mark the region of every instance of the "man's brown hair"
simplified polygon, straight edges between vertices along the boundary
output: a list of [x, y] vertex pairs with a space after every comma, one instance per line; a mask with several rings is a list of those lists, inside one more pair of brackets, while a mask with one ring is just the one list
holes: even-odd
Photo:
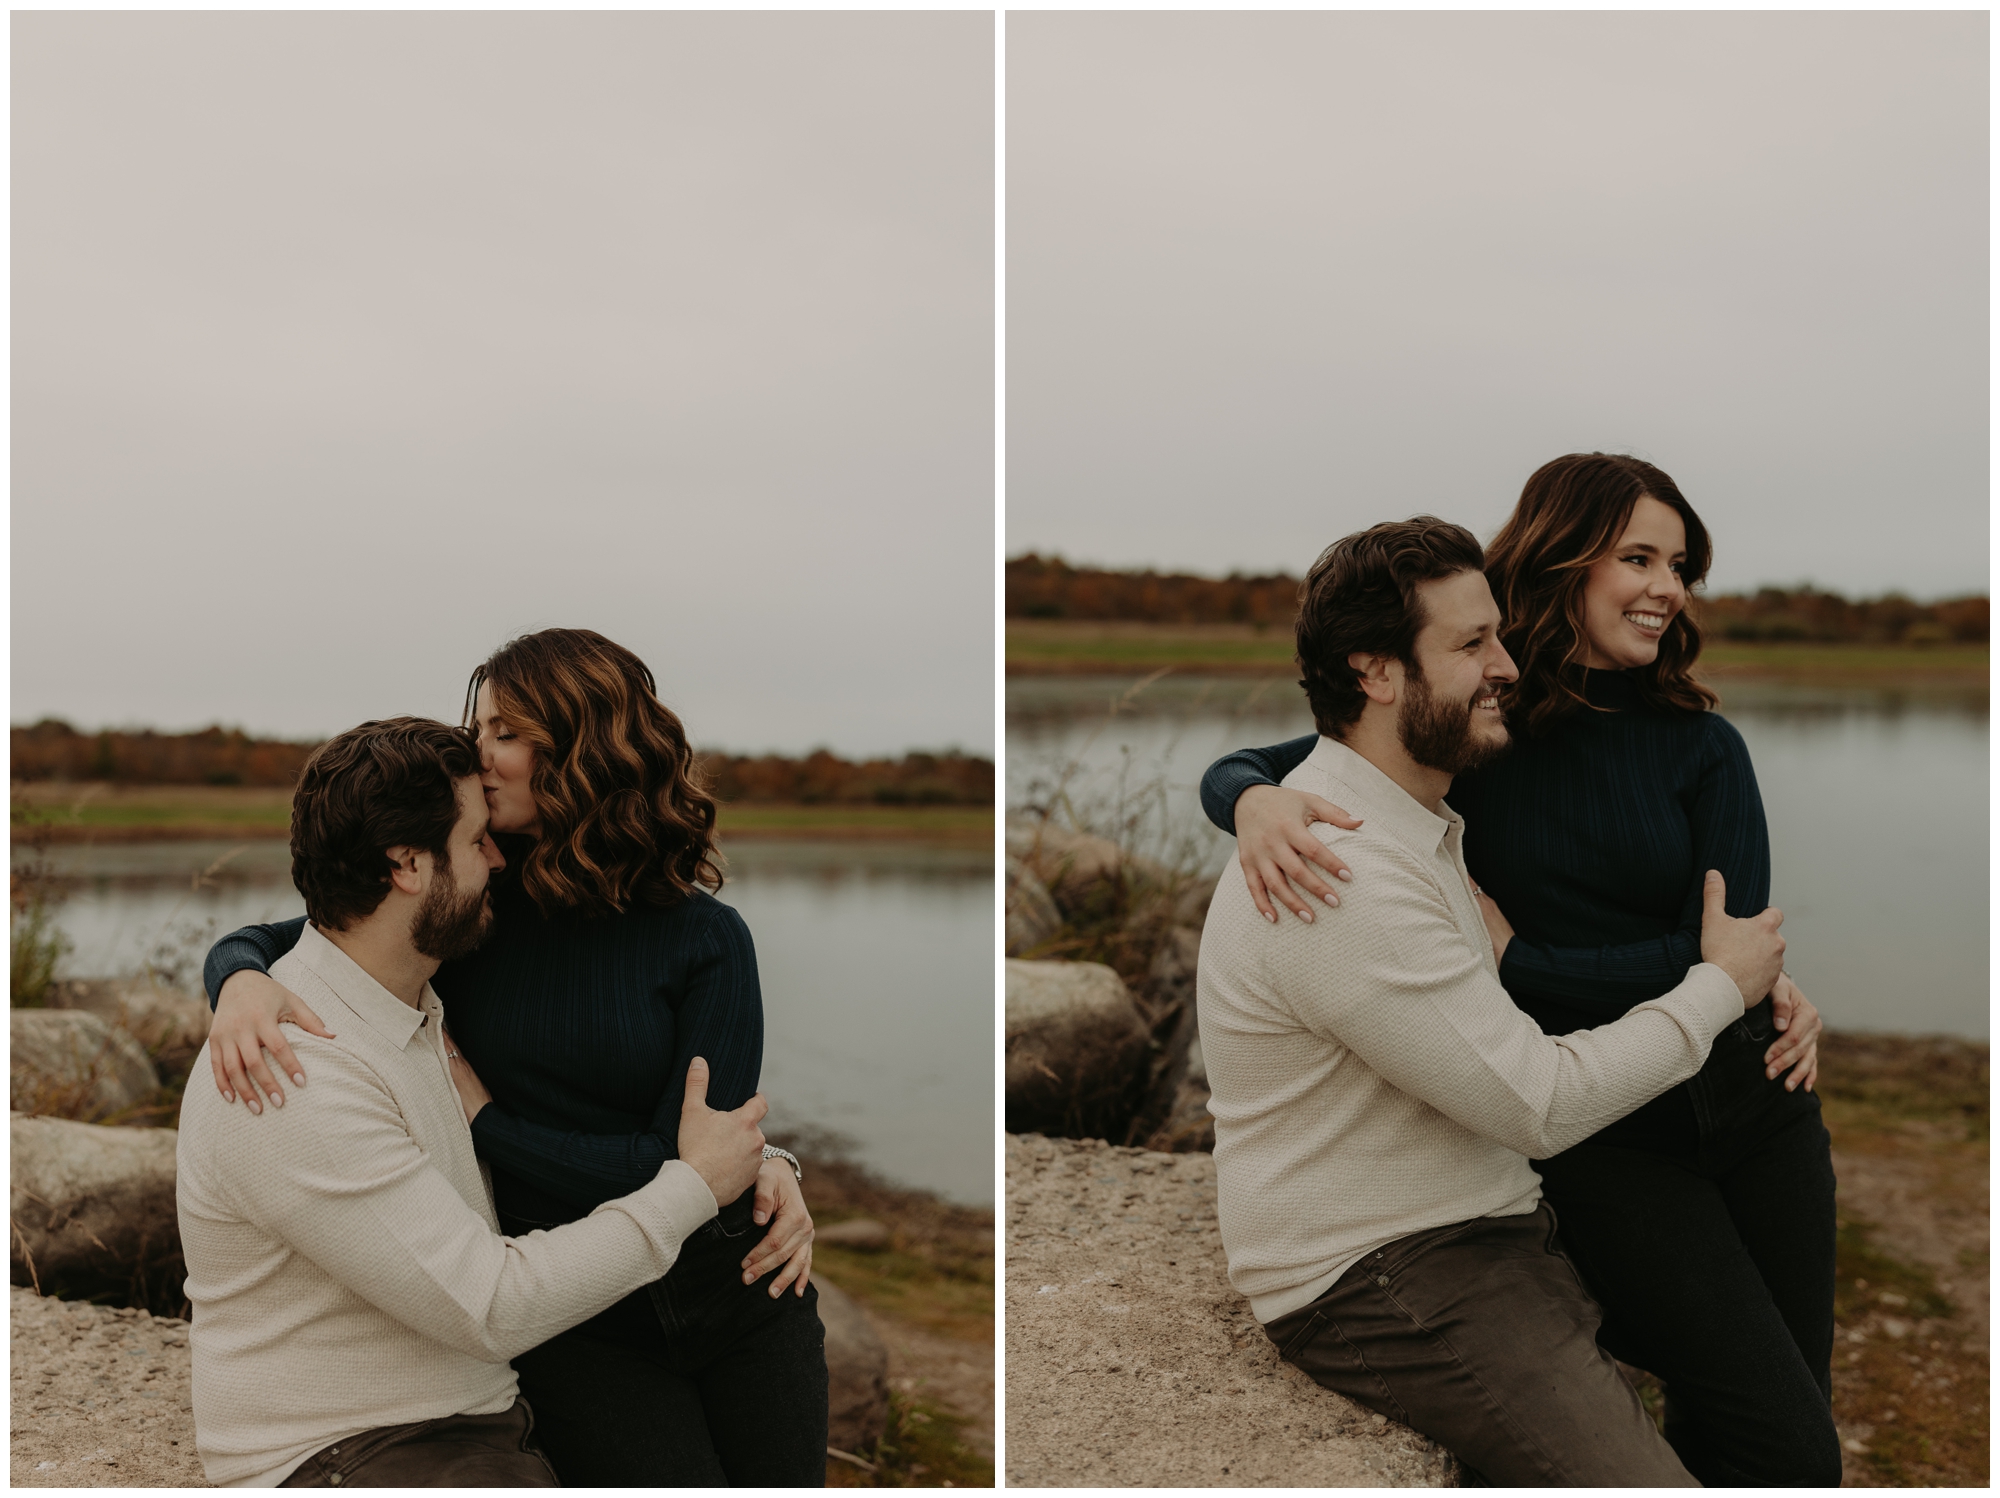
[[1406, 521], [1382, 523], [1333, 543], [1318, 558], [1301, 586], [1296, 658], [1318, 732], [1335, 738], [1360, 718], [1367, 699], [1359, 684], [1361, 674], [1347, 663], [1354, 652], [1393, 657], [1414, 669], [1414, 643], [1426, 620], [1416, 588], [1422, 583], [1484, 568], [1480, 544], [1468, 530], [1428, 515]]
[[530, 788], [542, 834], [519, 861], [521, 886], [545, 914], [563, 910], [594, 916], [622, 912], [637, 904], [664, 908], [723, 882], [715, 840], [716, 810], [679, 718], [658, 699], [654, 676], [636, 655], [594, 631], [558, 628], [531, 633], [510, 642], [474, 671], [467, 689], [466, 723], [473, 723], [478, 688], [489, 686], [495, 708], [534, 751]]
[[1686, 527], [1686, 556], [1680, 575], [1691, 597], [1666, 628], [1654, 663], [1630, 671], [1644, 699], [1656, 706], [1696, 712], [1711, 709], [1719, 699], [1691, 674], [1702, 643], [1692, 611], [1692, 592], [1704, 579], [1712, 555], [1707, 530], [1670, 476], [1652, 464], [1630, 456], [1588, 452], [1549, 461], [1529, 477], [1513, 512], [1486, 550], [1486, 574], [1504, 618], [1500, 639], [1519, 668], [1519, 679], [1503, 698], [1510, 722], [1532, 736], [1588, 704], [1583, 690], [1586, 649], [1583, 594], [1593, 565], [1615, 547], [1641, 497], [1650, 497], [1675, 509]]
[[291, 808], [292, 875], [315, 927], [338, 930], [373, 913], [387, 896], [394, 867], [384, 851], [397, 845], [423, 851], [449, 864], [449, 840], [460, 814], [455, 782], [481, 773], [477, 748], [464, 731], [430, 719], [401, 717], [364, 723], [320, 745], [302, 770]]

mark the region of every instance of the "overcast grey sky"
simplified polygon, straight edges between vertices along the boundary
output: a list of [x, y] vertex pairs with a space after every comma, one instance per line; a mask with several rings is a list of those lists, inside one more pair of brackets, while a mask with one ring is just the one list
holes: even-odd
[[992, 748], [993, 19], [987, 14], [296, 13], [17, 13], [13, 18], [13, 718], [319, 734], [399, 711], [456, 717], [469, 669], [515, 632], [557, 624], [597, 628], [646, 658], [698, 744], [742, 750]]
[[1717, 543], [1712, 589], [1810, 581], [1852, 593], [1985, 591], [1988, 566], [1987, 26], [1984, 13], [1019, 13], [1008, 18], [1008, 546], [1109, 565], [1301, 571], [1325, 543], [1371, 522], [1430, 510], [1492, 535], [1535, 466], [1564, 452], [1598, 449], [1642, 454], [1674, 475]]

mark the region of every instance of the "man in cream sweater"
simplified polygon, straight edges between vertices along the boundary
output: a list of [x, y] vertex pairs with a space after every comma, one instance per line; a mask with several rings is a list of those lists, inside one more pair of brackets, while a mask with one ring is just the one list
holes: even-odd
[[314, 1081], [260, 1119], [206, 1087], [189, 1088], [178, 1133], [178, 1210], [188, 1275], [196, 1442], [209, 1478], [222, 1486], [557, 1486], [556, 1476], [532, 1441], [532, 1419], [507, 1359], [582, 1321], [669, 1270], [685, 1238], [751, 1185], [762, 1159], [762, 1094], [731, 1114], [705, 1107], [706, 1063], [693, 1062], [674, 1159], [648, 1185], [577, 1222], [521, 1238], [502, 1238], [451, 1072], [454, 1054], [430, 979], [442, 960], [471, 950], [492, 920], [486, 880], [503, 863], [489, 836], [477, 754], [466, 736], [437, 722], [408, 718], [365, 724], [322, 745], [303, 772], [292, 810], [293, 871], [312, 922], [272, 974], [312, 1006], [336, 1038], [301, 1033], [294, 1042]]
[[1355, 871], [1336, 921], [1266, 923], [1240, 877], [1222, 879], [1209, 910], [1198, 967], [1199, 1024], [1212, 1092], [1221, 1227], [1231, 1275], [1284, 1357], [1325, 1385], [1436, 1438], [1492, 1485], [1695, 1485], [1595, 1338], [1600, 1314], [1560, 1251], [1531, 1159], [1559, 1152], [1696, 1073], [1716, 1036], [1772, 987], [1784, 952], [1777, 911], [1738, 921], [1723, 913], [1721, 875], [1708, 874], [1700, 963], [1679, 986], [1597, 1030], [1551, 1038], [1507, 997], [1461, 853], [1462, 822], [1443, 801], [1453, 778], [1507, 745], [1496, 693], [1515, 678], [1476, 540], [1459, 526], [1421, 519], [1377, 526], [1331, 546], [1308, 575], [1298, 629], [1300, 655], [1325, 667], [1313, 703], [1321, 742], [1286, 783], [1325, 796], [1362, 820], [1358, 831], [1315, 826]]

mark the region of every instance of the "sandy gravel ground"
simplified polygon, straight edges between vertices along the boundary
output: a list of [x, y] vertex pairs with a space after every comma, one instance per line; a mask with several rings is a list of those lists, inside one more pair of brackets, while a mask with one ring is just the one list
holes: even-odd
[[41, 1298], [29, 1289], [11, 1289], [11, 1485], [15, 1487], [207, 1486], [195, 1449], [186, 1323], [137, 1311]]
[[1213, 1163], [1208, 1154], [1168, 1154], [1028, 1134], [1007, 1137], [1006, 1318], [1007, 1418], [1006, 1482], [1021, 1486], [1456, 1486], [1458, 1464], [1436, 1444], [1320, 1387], [1281, 1362], [1242, 1298], [1229, 1287], [1216, 1217]]

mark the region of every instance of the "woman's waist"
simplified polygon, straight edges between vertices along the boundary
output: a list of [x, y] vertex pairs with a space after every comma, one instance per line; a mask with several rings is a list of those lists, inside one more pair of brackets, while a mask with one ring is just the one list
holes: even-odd
[[[517, 1237], [536, 1230], [546, 1230], [581, 1220], [604, 1203], [630, 1193], [622, 1190], [608, 1190], [600, 1200], [585, 1206], [560, 1198], [494, 1165], [491, 1172], [495, 1205], [503, 1233]], [[691, 1244], [707, 1236], [738, 1236], [751, 1225], [755, 1186], [738, 1198], [722, 1206], [718, 1214], [688, 1239]]]
[[1817, 1110], [1818, 1102], [1812, 1094], [1786, 1091], [1782, 1081], [1766, 1077], [1763, 1056], [1777, 1036], [1768, 998], [1726, 1027], [1715, 1039], [1699, 1071], [1603, 1129], [1588, 1142], [1678, 1154], [1694, 1152], [1727, 1137], [1739, 1143], [1784, 1124], [1799, 1112]]

